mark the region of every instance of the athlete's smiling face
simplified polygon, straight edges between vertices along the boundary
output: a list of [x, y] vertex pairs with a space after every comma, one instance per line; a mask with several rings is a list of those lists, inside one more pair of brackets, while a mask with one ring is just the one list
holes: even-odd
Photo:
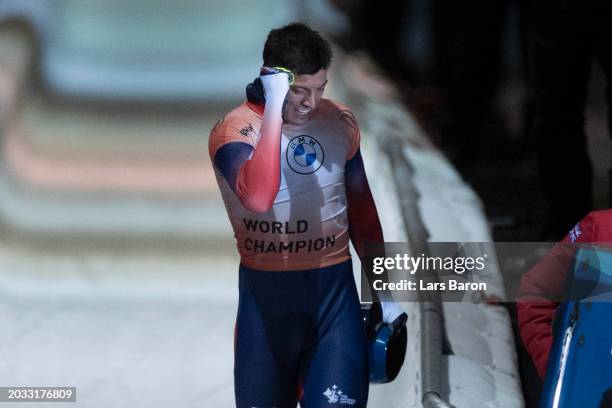
[[294, 82], [289, 91], [287, 97], [287, 102], [284, 112], [284, 121], [290, 124], [299, 126], [305, 124], [310, 118], [315, 110], [319, 106], [327, 81], [327, 69], [322, 69], [311, 75], [306, 74], [294, 76]]

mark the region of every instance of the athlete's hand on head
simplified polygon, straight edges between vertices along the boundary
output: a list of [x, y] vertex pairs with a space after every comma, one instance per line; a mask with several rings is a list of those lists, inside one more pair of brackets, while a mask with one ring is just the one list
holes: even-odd
[[383, 301], [379, 303], [381, 303], [382, 311], [382, 318], [384, 323], [394, 326], [400, 326], [405, 324], [407, 320], [407, 314], [400, 307], [397, 302], [392, 301], [388, 302]]
[[290, 85], [293, 83], [294, 74], [289, 70], [281, 67], [274, 67], [274, 68], [263, 66], [260, 71], [260, 76], [264, 89], [266, 101], [278, 101], [283, 102], [289, 90]]

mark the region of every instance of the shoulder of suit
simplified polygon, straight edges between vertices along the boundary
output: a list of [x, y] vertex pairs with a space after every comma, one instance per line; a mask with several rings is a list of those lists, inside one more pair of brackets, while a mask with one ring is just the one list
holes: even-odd
[[356, 118], [352, 111], [344, 104], [340, 102], [328, 99], [322, 99], [321, 104], [321, 108], [330, 119], [340, 120], [348, 126], [353, 129], [358, 129], [358, 123]]
[[602, 210], [598, 210], [592, 211], [584, 218], [592, 218], [597, 221], [603, 222], [606, 221], [608, 222], [612, 222], [612, 209], [604, 209]]
[[604, 210], [596, 210], [589, 213], [570, 230], [567, 237], [570, 242], [608, 242], [612, 241], [612, 209], [606, 209]]
[[612, 242], [612, 209], [606, 209], [602, 210], [591, 211], [583, 221], [584, 227], [590, 229], [591, 231], [593, 241], [606, 242]]
[[261, 119], [255, 112], [250, 109], [245, 102], [226, 114], [222, 119], [218, 120], [211, 131], [211, 136], [221, 136], [226, 133], [231, 131], [236, 132], [243, 133], [243, 136], [247, 136], [247, 134], [253, 132], [258, 125]]

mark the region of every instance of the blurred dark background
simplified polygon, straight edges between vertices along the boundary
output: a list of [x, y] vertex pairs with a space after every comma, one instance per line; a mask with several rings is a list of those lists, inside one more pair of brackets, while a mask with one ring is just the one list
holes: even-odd
[[[451, 2], [418, 0], [381, 2], [332, 0], [333, 4], [349, 16], [351, 29], [342, 39], [343, 46], [363, 49], [393, 78], [406, 103], [426, 131], [446, 154], [481, 197], [496, 241], [555, 241], [561, 239], [570, 228], [590, 210], [609, 207], [608, 175], [610, 151], [605, 100], [605, 77], [600, 66], [596, 47], [607, 43], [603, 34], [597, 31], [582, 33], [580, 29], [568, 30], [564, 38], [548, 26], [570, 23], [588, 31], [586, 26], [598, 24], [595, 14], [608, 15], [607, 6], [585, 5], [569, 1], [560, 3], [517, 0]], [[559, 88], [558, 98], [569, 102], [551, 107], [561, 126], [563, 118], [571, 116], [576, 120], [566, 126], [567, 132], [553, 129], [551, 135], [543, 136], [535, 123], [539, 113], [547, 109], [537, 92], [542, 93], [542, 79], [535, 74], [547, 68], [551, 78], [546, 85]], [[576, 159], [585, 146], [592, 162], [592, 180], [560, 173], [563, 168], [574, 174], [580, 169]], [[581, 99], [579, 90], [561, 92], [571, 81], [583, 83], [586, 94], [584, 117], [579, 117]], [[545, 55], [539, 47], [542, 37], [555, 45], [563, 56]], [[580, 59], [588, 68], [580, 72], [564, 71], [570, 61]], [[578, 54], [577, 50], [594, 48], [591, 53]], [[586, 137], [580, 127], [586, 128]], [[540, 18], [548, 12], [550, 17]], [[549, 193], [546, 186], [555, 191]]]

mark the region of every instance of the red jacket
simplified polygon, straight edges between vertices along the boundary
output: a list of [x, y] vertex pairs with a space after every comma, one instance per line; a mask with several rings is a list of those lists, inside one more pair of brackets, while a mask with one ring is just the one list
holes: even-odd
[[[549, 354], [553, 339], [552, 326], [555, 311], [558, 303], [546, 300], [547, 298], [554, 297], [560, 298], [565, 289], [566, 276], [571, 260], [571, 255], [565, 246], [565, 252], [560, 256], [546, 257], [523, 276], [519, 290], [517, 308], [519, 329], [522, 340], [534, 363], [540, 377], [545, 377]], [[575, 226], [564, 239], [562, 243], [581, 242], [612, 242], [612, 209], [607, 209], [590, 213]], [[541, 297], [541, 300], [533, 301], [521, 301], [520, 298], [526, 296], [533, 298]], [[563, 250], [556, 246], [551, 252]]]

